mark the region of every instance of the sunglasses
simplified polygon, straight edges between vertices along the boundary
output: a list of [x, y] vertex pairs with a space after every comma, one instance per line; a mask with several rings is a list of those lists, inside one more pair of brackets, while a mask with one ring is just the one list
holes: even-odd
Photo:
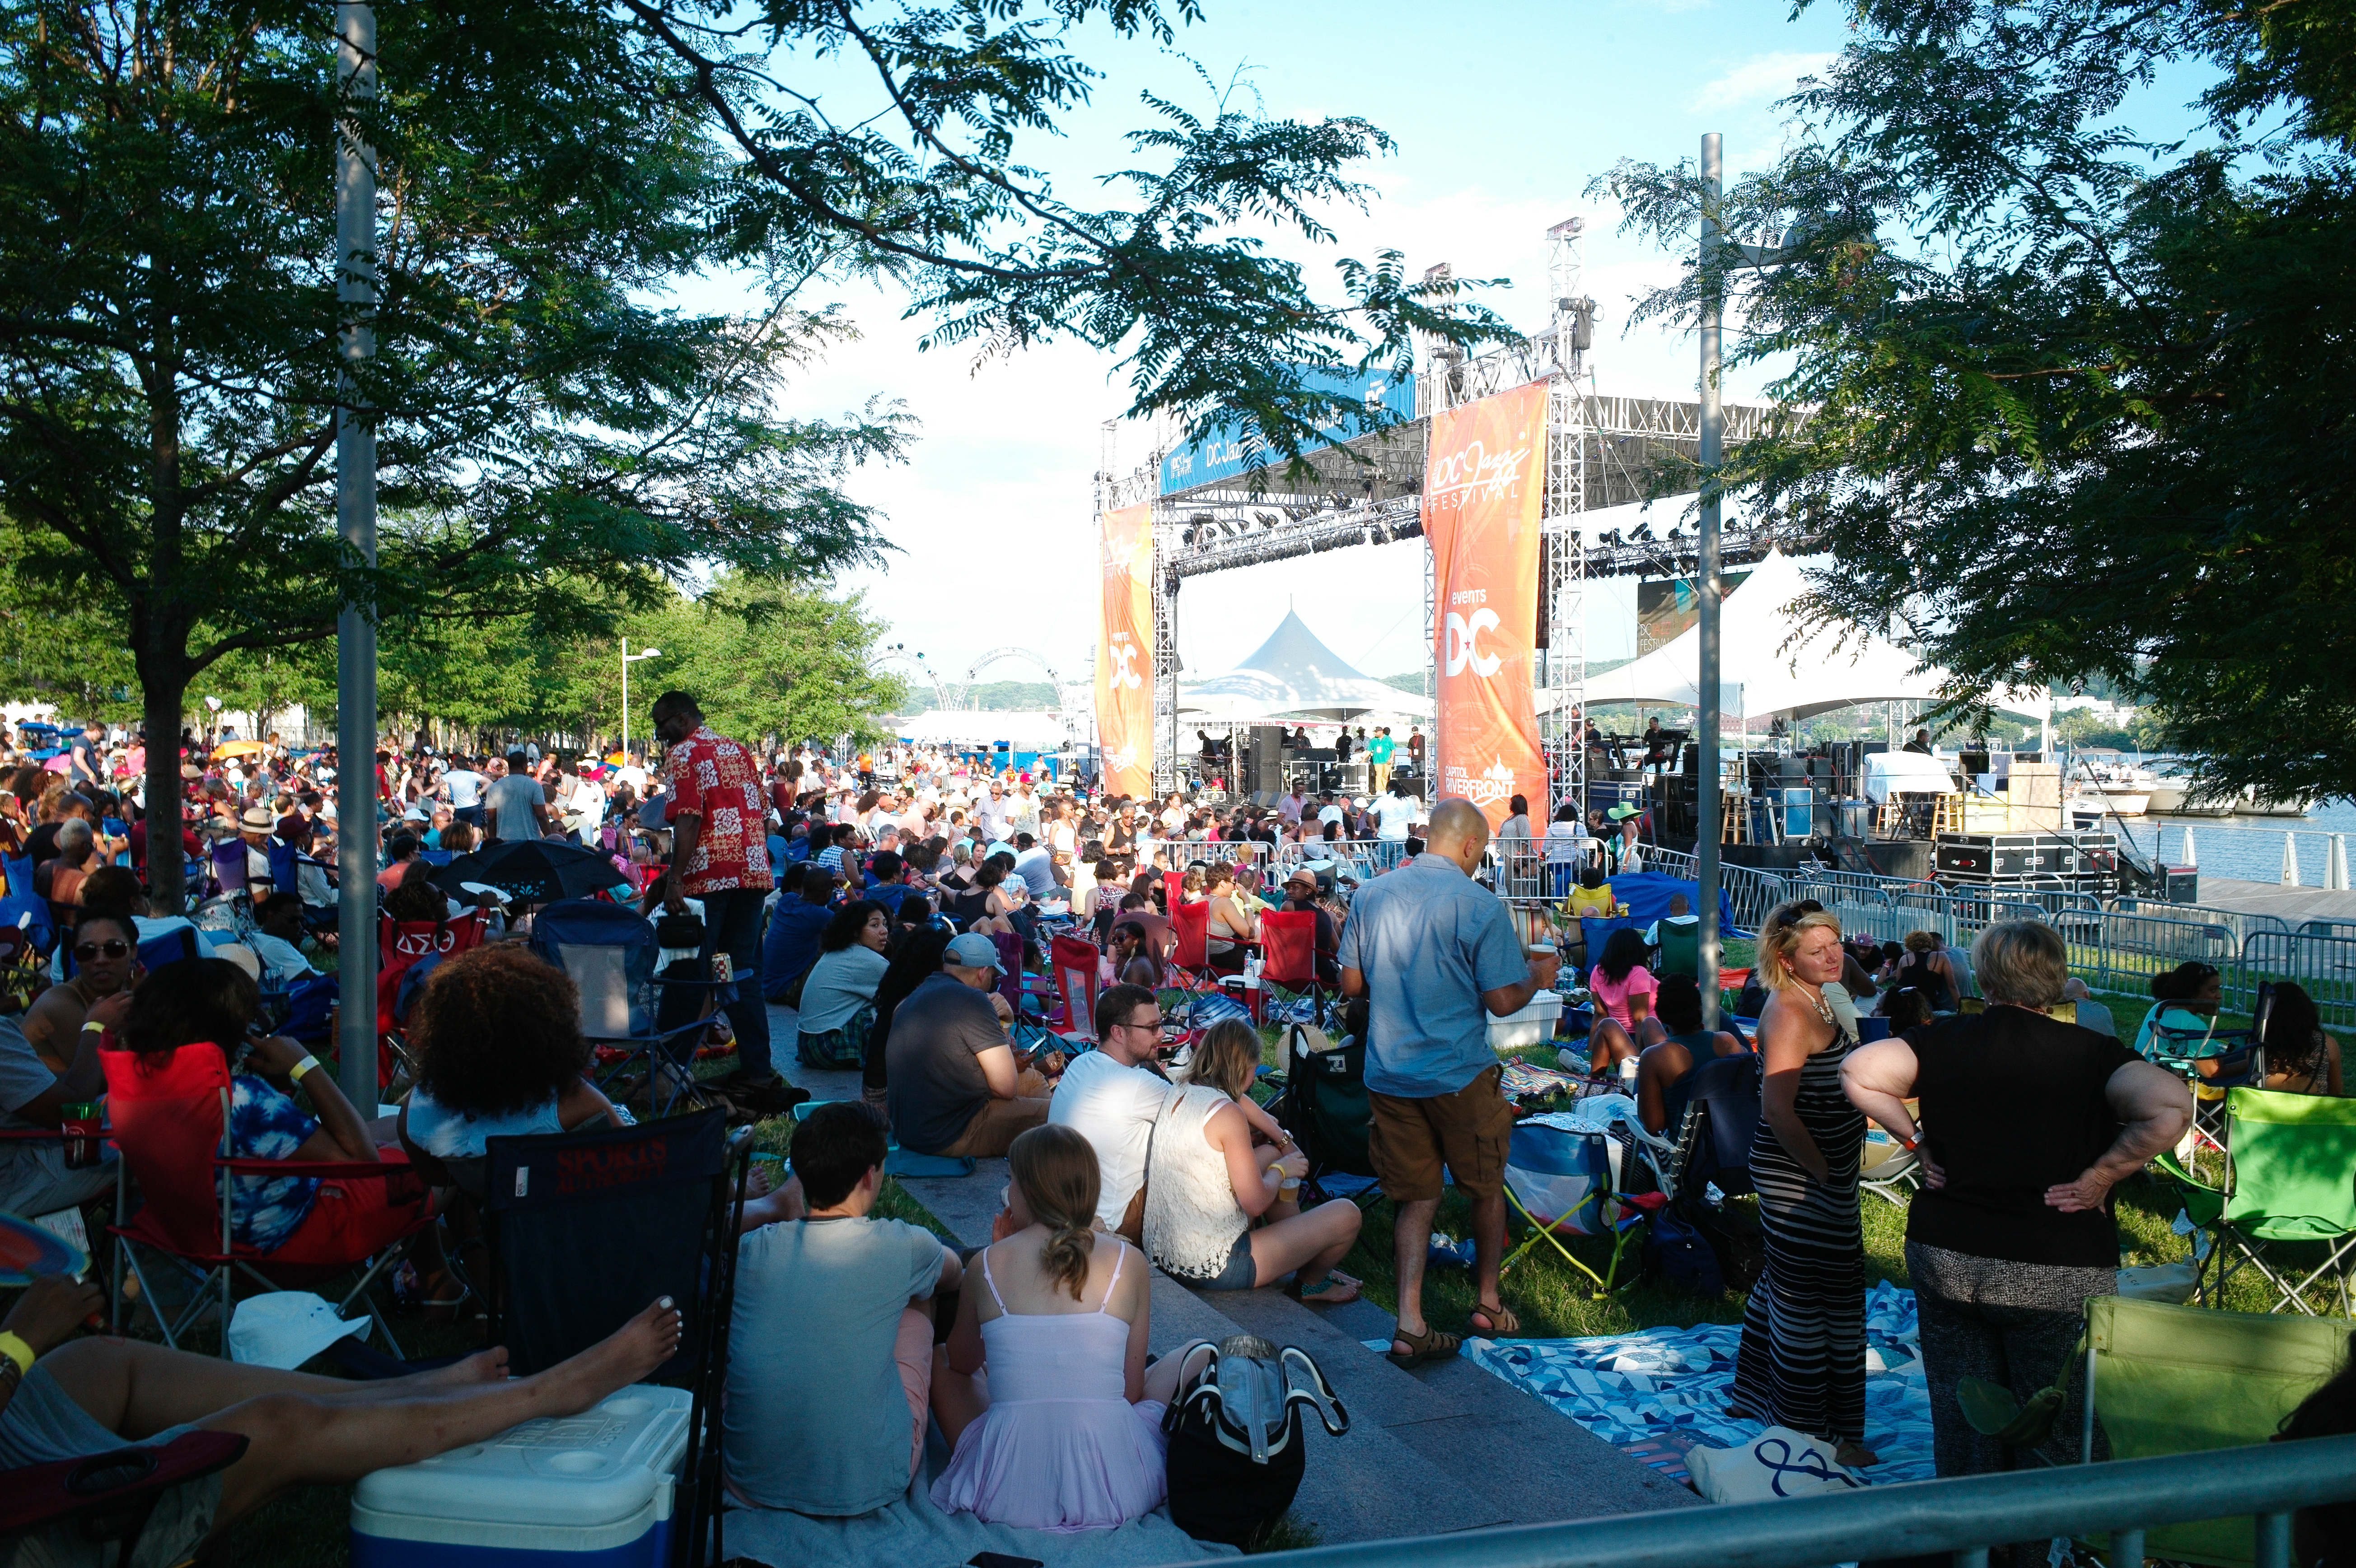
[[107, 958], [121, 958], [130, 951], [129, 944], [118, 939], [102, 942], [80, 944], [72, 949], [76, 959], [87, 961], [103, 955]]

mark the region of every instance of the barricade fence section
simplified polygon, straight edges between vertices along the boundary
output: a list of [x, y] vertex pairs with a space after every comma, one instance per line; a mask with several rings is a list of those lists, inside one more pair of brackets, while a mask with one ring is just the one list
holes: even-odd
[[2254, 1006], [2258, 986], [2270, 980], [2297, 983], [2314, 999], [2322, 1022], [2328, 1027], [2345, 1029], [2356, 1026], [2356, 933], [2342, 934], [2258, 931], [2252, 933], [2242, 946], [2238, 973], [2229, 982], [2229, 995], [2238, 997], [2243, 1012]]

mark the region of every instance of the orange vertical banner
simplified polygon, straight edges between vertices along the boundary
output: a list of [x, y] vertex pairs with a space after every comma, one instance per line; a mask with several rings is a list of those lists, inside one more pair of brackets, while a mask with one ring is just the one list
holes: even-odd
[[1468, 799], [1482, 808], [1494, 829], [1509, 814], [1507, 801], [1516, 793], [1527, 797], [1536, 822], [1547, 816], [1547, 779], [1532, 695], [1548, 384], [1539, 380], [1432, 416], [1420, 509], [1423, 530], [1433, 557], [1435, 598], [1434, 656], [1438, 675], [1437, 794]]
[[1103, 791], [1141, 799], [1151, 795], [1153, 747], [1152, 635], [1152, 508], [1149, 503], [1101, 515], [1102, 610], [1096, 674], [1096, 711]]

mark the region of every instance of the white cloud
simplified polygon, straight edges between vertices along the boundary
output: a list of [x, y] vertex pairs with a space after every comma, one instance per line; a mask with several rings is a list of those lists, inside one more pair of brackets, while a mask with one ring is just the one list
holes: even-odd
[[1777, 51], [1757, 56], [1726, 70], [1701, 88], [1688, 102], [1693, 111], [1727, 110], [1762, 105], [1789, 94], [1801, 78], [1821, 73], [1837, 57], [1833, 52]]

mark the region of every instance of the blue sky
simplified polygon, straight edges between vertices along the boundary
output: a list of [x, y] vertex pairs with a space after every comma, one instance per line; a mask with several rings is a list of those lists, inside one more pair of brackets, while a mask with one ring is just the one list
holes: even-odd
[[[1362, 169], [1377, 194], [1368, 212], [1333, 212], [1339, 245], [1283, 247], [1327, 273], [1333, 258], [1398, 248], [1414, 272], [1446, 260], [1460, 275], [1511, 279], [1489, 302], [1517, 326], [1544, 325], [1544, 229], [1573, 213], [1588, 217], [1585, 290], [1600, 302], [1595, 366], [1601, 391], [1690, 398], [1697, 367], [1690, 336], [1623, 328], [1630, 295], [1670, 275], [1674, 260], [1617, 232], [1617, 213], [1581, 193], [1618, 159], [1691, 158], [1706, 130], [1727, 135], [1729, 175], [1770, 162], [1788, 133], [1772, 103], [1841, 48], [1847, 26], [1837, 5], [1820, 4], [1794, 20], [1783, 0], [1603, 0], [1580, 5], [1493, 4], [1438, 8], [1371, 0], [1205, 0], [1207, 21], [1181, 32], [1177, 47], [1219, 82], [1247, 82], [1274, 116], [1362, 113], [1396, 137], [1398, 152]], [[899, 297], [857, 288], [837, 295], [863, 336], [833, 352], [790, 391], [791, 411], [829, 416], [878, 396], [902, 401], [922, 424], [907, 464], [854, 475], [851, 491], [885, 512], [880, 533], [898, 549], [887, 569], [845, 575], [903, 640], [955, 679], [986, 649], [1026, 645], [1075, 679], [1096, 640], [1091, 477], [1100, 463], [1101, 424], [1127, 406], [1114, 357], [1067, 342], [980, 364], [966, 350], [916, 351], [924, 322], [902, 319]], [[1257, 568], [1191, 582], [1180, 604], [1180, 651], [1190, 673], [1215, 673], [1248, 653], [1292, 604], [1335, 651], [1376, 677], [1421, 667], [1420, 543], [1411, 542]], [[1019, 150], [1078, 199], [1088, 178], [1126, 160], [1119, 133], [1148, 120], [1137, 94], [1149, 90], [1209, 112], [1214, 96], [1180, 55], [1098, 30], [1087, 53], [1106, 78], [1062, 141], [1039, 139]], [[1590, 596], [1590, 658], [1633, 652], [1633, 584]], [[1124, 469], [1147, 460], [1143, 433], [1124, 429], [1116, 461]], [[844, 76], [829, 104], [856, 99], [862, 84]], [[698, 287], [682, 303], [717, 303], [725, 292]], [[984, 678], [1032, 678], [1010, 662]]]

